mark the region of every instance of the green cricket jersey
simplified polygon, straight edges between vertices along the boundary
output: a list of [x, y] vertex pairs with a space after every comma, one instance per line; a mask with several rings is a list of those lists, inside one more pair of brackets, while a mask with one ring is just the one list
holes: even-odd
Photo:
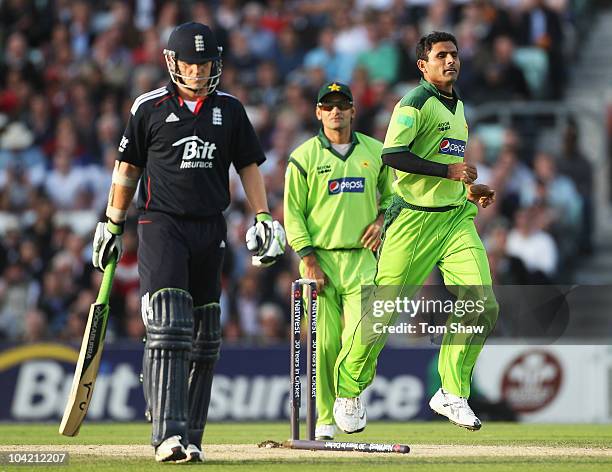
[[[360, 133], [353, 132], [351, 146], [345, 157], [336, 152], [321, 129], [318, 135], [306, 141], [291, 153], [285, 177], [284, 206], [284, 222], [289, 243], [301, 257], [316, 249], [342, 249], [363, 248], [360, 240], [366, 227], [375, 220], [380, 211], [386, 209], [391, 202], [393, 174], [391, 169], [383, 164], [381, 157], [382, 142]], [[380, 195], [380, 204], [378, 204], [377, 191]]]
[[[463, 161], [468, 135], [468, 127], [465, 119], [463, 102], [454, 94], [457, 99], [453, 110], [435, 86], [422, 79], [419, 86], [409, 92], [395, 106], [388, 128], [382, 153], [387, 154], [404, 151], [409, 151], [424, 159], [445, 164], [457, 163]], [[467, 193], [465, 185], [461, 182], [438, 177], [413, 174], [395, 170], [397, 178], [393, 185], [395, 191], [408, 203], [426, 207], [440, 207], [450, 205], [460, 205], [465, 201]]]

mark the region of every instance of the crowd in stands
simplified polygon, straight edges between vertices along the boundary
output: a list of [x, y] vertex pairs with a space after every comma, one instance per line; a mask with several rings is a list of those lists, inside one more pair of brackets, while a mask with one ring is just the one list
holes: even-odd
[[[339, 80], [351, 84], [357, 111], [355, 129], [383, 140], [393, 106], [419, 79], [414, 49], [420, 35], [435, 30], [452, 31], [458, 39], [462, 67], [458, 87], [468, 109], [499, 100], [560, 100], [577, 42], [574, 11], [567, 0], [490, 1], [302, 0], [255, 2], [232, 0], [189, 2], [160, 1], [0, 0], [0, 325], [0, 339], [24, 342], [52, 339], [79, 342], [102, 276], [91, 266], [91, 244], [95, 222], [103, 219], [117, 147], [134, 98], [169, 81], [161, 53], [174, 26], [190, 19], [211, 25], [223, 47], [223, 73], [219, 89], [234, 95], [244, 104], [268, 157], [262, 167], [273, 217], [283, 221], [282, 202], [285, 169], [290, 151], [319, 130], [314, 112], [316, 91], [326, 80]], [[568, 121], [558, 149], [542, 149], [526, 141], [519, 129], [502, 129], [496, 144], [479, 137], [478, 126], [473, 126], [465, 158], [478, 163], [479, 181], [497, 189], [497, 203], [478, 214], [477, 223], [488, 251], [495, 283], [527, 284], [560, 282], [577, 256], [592, 251], [591, 166], [580, 150], [579, 126]], [[226, 212], [228, 224], [228, 249], [223, 274], [222, 316], [225, 342], [275, 343], [287, 338], [290, 283], [297, 277], [297, 257], [290, 249], [279, 263], [267, 269], [252, 268], [243, 237], [254, 219], [235, 174], [231, 181], [233, 202]], [[108, 337], [140, 339], [144, 334], [138, 289], [136, 211], [132, 208], [123, 241], [126, 250], [116, 272]]]

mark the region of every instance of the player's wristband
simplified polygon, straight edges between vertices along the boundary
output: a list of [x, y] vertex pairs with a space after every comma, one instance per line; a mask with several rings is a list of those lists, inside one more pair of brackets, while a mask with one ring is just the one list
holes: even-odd
[[271, 214], [268, 212], [260, 212], [256, 214], [255, 218], [256, 222], [268, 221], [272, 221], [273, 220]]
[[307, 246], [297, 251], [299, 257], [302, 258], [314, 253], [315, 251], [314, 247], [312, 246]]
[[120, 209], [114, 207], [109, 204], [106, 210], [106, 214], [107, 218], [111, 221], [120, 222], [118, 223], [124, 222], [127, 216], [127, 210]]
[[119, 235], [123, 234], [124, 228], [124, 222], [120, 223], [116, 223], [109, 219], [108, 218], [107, 224], [107, 228], [111, 234], [118, 236]]

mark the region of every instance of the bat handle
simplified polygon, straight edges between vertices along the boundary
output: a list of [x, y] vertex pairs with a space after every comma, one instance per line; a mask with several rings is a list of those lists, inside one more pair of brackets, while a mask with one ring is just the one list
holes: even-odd
[[113, 256], [106, 265], [100, 289], [97, 297], [96, 304], [108, 304], [110, 298], [110, 294], [115, 271], [117, 263], [116, 257]]

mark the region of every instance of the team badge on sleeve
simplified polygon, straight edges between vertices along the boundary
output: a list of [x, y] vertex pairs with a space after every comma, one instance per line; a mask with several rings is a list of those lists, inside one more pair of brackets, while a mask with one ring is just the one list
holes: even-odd
[[411, 116], [405, 115], [399, 115], [397, 119], [397, 122], [402, 125], [408, 128], [412, 128], [414, 124], [415, 119]]

